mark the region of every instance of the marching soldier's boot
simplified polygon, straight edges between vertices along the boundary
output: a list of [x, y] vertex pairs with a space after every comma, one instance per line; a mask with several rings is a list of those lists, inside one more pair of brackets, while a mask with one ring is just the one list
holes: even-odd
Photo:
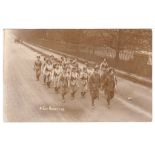
[[47, 82], [47, 85], [49, 89], [50, 87], [50, 82]]
[[62, 102], [65, 102], [64, 96], [65, 96], [64, 92], [62, 95]]
[[74, 93], [73, 91], [71, 94], [72, 99], [73, 99], [75, 94]]
[[71, 94], [71, 97], [73, 97], [73, 91]]
[[36, 71], [36, 79], [38, 82], [38, 76]]
[[85, 96], [86, 92], [83, 92], [83, 96]]
[[81, 92], [81, 95], [83, 98], [84, 94], [83, 93], [85, 92]]
[[73, 93], [73, 98], [74, 98], [77, 91], [75, 90]]
[[57, 93], [58, 92], [57, 87], [54, 87], [55, 92]]
[[75, 92], [74, 91], [72, 95], [74, 99], [75, 96]]
[[92, 108], [94, 108], [95, 104], [94, 103], [94, 99], [92, 99]]
[[87, 92], [81, 92], [81, 96], [84, 97], [86, 93]]
[[39, 81], [39, 76], [37, 74], [37, 81]]
[[59, 91], [60, 87], [57, 87], [57, 91]]
[[44, 85], [46, 82], [46, 75], [44, 78]]
[[107, 99], [108, 105], [108, 109], [110, 109], [110, 99]]
[[60, 88], [56, 87], [55, 88], [55, 92], [58, 93], [58, 89]]

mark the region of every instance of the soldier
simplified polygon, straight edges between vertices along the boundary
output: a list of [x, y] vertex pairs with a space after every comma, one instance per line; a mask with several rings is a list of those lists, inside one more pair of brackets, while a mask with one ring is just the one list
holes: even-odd
[[87, 91], [88, 80], [88, 76], [87, 69], [86, 67], [83, 67], [83, 69], [80, 75], [81, 83], [81, 96], [84, 97]]
[[55, 65], [55, 69], [54, 67], [52, 78], [53, 76], [53, 82], [55, 91], [57, 94], [60, 87], [59, 85], [59, 81], [61, 70], [60, 65], [58, 63]]
[[105, 81], [107, 74], [107, 69], [103, 67], [100, 69], [100, 86], [101, 90], [104, 90], [105, 86]]
[[53, 70], [53, 66], [49, 58], [47, 61], [47, 63], [45, 67], [45, 74], [47, 82], [48, 89], [49, 88], [50, 88], [51, 79]]
[[44, 61], [42, 65], [42, 72], [44, 84], [46, 84], [46, 79], [45, 68], [47, 63], [47, 59], [48, 58], [44, 57]]
[[52, 64], [55, 58], [52, 54], [51, 56], [50, 54], [49, 59], [51, 62]]
[[37, 56], [37, 59], [34, 64], [34, 69], [36, 72], [36, 80], [38, 81], [40, 77], [41, 73], [41, 69], [42, 63], [40, 59], [40, 56]]
[[74, 66], [77, 70], [79, 66], [78, 65], [77, 58], [75, 58], [72, 62], [73, 68]]
[[70, 64], [69, 64], [65, 67], [67, 68], [66, 71], [67, 69], [68, 81], [68, 87], [70, 87], [70, 83], [71, 71], [72, 69]]
[[110, 108], [110, 100], [114, 97], [114, 93], [115, 87], [117, 83], [117, 80], [114, 73], [114, 69], [113, 68], [109, 68], [105, 81], [105, 85], [104, 83], [105, 87], [105, 94], [108, 105], [108, 108]]
[[89, 79], [88, 83], [90, 91], [91, 98], [92, 102], [92, 106], [94, 109], [95, 104], [94, 103], [95, 99], [97, 99], [98, 98], [99, 100], [99, 93], [100, 81], [100, 77], [98, 73], [98, 66], [95, 66], [94, 70]]
[[100, 70], [103, 68], [108, 68], [108, 64], [106, 59], [105, 57], [103, 61], [100, 65]]
[[60, 81], [61, 91], [62, 97], [62, 101], [65, 102], [65, 95], [67, 94], [68, 90], [68, 85], [69, 87], [68, 83], [68, 79], [69, 77], [67, 72], [67, 68], [63, 68], [63, 71], [60, 76]]
[[78, 86], [79, 88], [78, 83], [78, 73], [76, 72], [76, 68], [72, 68], [71, 74], [70, 77], [70, 83], [71, 93], [71, 97], [74, 98], [75, 96], [75, 94], [77, 91]]

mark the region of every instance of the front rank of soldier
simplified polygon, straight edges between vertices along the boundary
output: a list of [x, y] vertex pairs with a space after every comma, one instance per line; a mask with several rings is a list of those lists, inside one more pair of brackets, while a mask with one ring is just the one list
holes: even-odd
[[[55, 56], [44, 57], [44, 60], [43, 65], [40, 59], [40, 56], [37, 56], [37, 59], [34, 64], [34, 69], [36, 73], [35, 75], [37, 80], [39, 80], [41, 72], [42, 70], [43, 80], [45, 85], [46, 83], [49, 88], [50, 88], [51, 81], [52, 82], [54, 89], [56, 93], [59, 93], [59, 88], [62, 99], [62, 101], [65, 102], [66, 96], [70, 91], [71, 98], [74, 99], [78, 90], [80, 91], [80, 94], [83, 99], [85, 99], [84, 97], [88, 91], [89, 89], [91, 100], [91, 105], [93, 110], [96, 104], [96, 100], [99, 99], [100, 94], [100, 90], [104, 92], [108, 107], [110, 108], [110, 104], [111, 100], [114, 96], [115, 91], [115, 87], [117, 83], [115, 72], [113, 68], [109, 67], [106, 59], [104, 59], [102, 63], [100, 65], [96, 65], [93, 69], [88, 69], [88, 62], [81, 70], [78, 63], [76, 58], [72, 60], [66, 57], [61, 57], [60, 59], [53, 57]], [[103, 97], [100, 102], [104, 101]]]
[[40, 77], [41, 73], [41, 69], [42, 63], [40, 59], [40, 56], [37, 56], [37, 59], [34, 64], [34, 69], [36, 73], [36, 80], [38, 81]]

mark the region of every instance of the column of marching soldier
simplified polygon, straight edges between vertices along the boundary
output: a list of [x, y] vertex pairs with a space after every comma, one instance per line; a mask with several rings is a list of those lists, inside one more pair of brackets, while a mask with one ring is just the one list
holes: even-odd
[[107, 60], [105, 58], [103, 61], [100, 65], [95, 65], [95, 67], [88, 67], [88, 63], [85, 63], [82, 68], [78, 65], [77, 59], [72, 59], [68, 57], [62, 57], [59, 59], [51, 55], [52, 56], [44, 57], [43, 63], [40, 59], [42, 58], [38, 55], [37, 58], [34, 64], [34, 69], [37, 82], [38, 81], [40, 77], [40, 75], [42, 75], [44, 83], [48, 88], [53, 87], [56, 93], [60, 93], [62, 97], [62, 102], [65, 102], [65, 97], [69, 92], [72, 100], [76, 97], [76, 94], [79, 89], [81, 94], [82, 99], [90, 91], [92, 109], [95, 105], [94, 103], [95, 99], [99, 99], [99, 91], [100, 91], [104, 92], [105, 100], [106, 98], [108, 108], [110, 108], [110, 102], [113, 97], [114, 97], [115, 87], [117, 83], [117, 81], [114, 68], [108, 66]]

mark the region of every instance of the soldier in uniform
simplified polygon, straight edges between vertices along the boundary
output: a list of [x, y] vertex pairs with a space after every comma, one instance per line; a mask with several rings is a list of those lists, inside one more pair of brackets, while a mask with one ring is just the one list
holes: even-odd
[[53, 82], [55, 91], [57, 94], [60, 87], [59, 85], [59, 81], [61, 70], [59, 63], [58, 62], [55, 66], [55, 69], [54, 67], [52, 78], [53, 76]]
[[47, 63], [47, 59], [48, 58], [44, 57], [44, 61], [42, 65], [42, 72], [44, 84], [46, 84], [46, 79], [45, 68]]
[[108, 68], [108, 64], [106, 59], [105, 57], [103, 61], [100, 65], [100, 70], [103, 68]]
[[81, 96], [84, 97], [87, 91], [88, 81], [88, 77], [87, 68], [85, 67], [83, 67], [83, 69], [80, 75], [81, 85]]
[[101, 90], [104, 90], [105, 85], [105, 81], [107, 74], [107, 68], [103, 67], [100, 69], [100, 86]]
[[37, 56], [37, 59], [34, 64], [34, 69], [36, 73], [36, 80], [38, 81], [40, 77], [41, 73], [41, 69], [42, 63], [40, 59], [40, 56]]
[[114, 96], [115, 87], [117, 83], [117, 80], [115, 76], [114, 69], [113, 68], [109, 68], [105, 81], [105, 85], [104, 83], [105, 87], [105, 94], [108, 105], [108, 108], [110, 108], [110, 101]]
[[70, 64], [69, 63], [66, 67], [68, 78], [68, 87], [70, 87], [70, 82], [71, 72], [72, 68]]
[[51, 56], [50, 54], [49, 59], [51, 62], [52, 64], [55, 58], [52, 54]]
[[73, 68], [74, 66], [77, 70], [79, 66], [78, 65], [77, 58], [75, 58], [72, 62]]
[[65, 95], [67, 94], [68, 90], [68, 85], [69, 87], [68, 81], [69, 75], [68, 77], [67, 68], [63, 68], [63, 71], [60, 76], [60, 83], [61, 89], [62, 101], [65, 102]]
[[49, 88], [50, 88], [51, 79], [53, 70], [53, 66], [49, 58], [47, 61], [47, 63], [45, 67], [45, 74], [47, 82], [48, 89]]
[[78, 83], [78, 74], [76, 70], [77, 69], [73, 67], [70, 75], [70, 83], [71, 93], [71, 97], [74, 98], [75, 96], [75, 94], [77, 91], [78, 86], [79, 88]]
[[89, 79], [88, 83], [90, 91], [90, 92], [92, 103], [91, 102], [93, 108], [95, 106], [94, 102], [96, 98], [97, 99], [98, 98], [99, 100], [99, 94], [100, 80], [100, 76], [98, 72], [99, 67], [97, 66], [95, 66], [94, 70]]

